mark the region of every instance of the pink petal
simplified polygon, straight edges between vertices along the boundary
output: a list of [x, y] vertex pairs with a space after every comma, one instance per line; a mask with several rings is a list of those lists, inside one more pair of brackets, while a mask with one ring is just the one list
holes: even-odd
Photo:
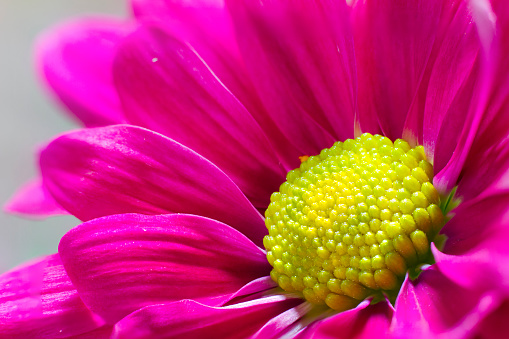
[[148, 214], [157, 214], [174, 212], [196, 214], [218, 220], [238, 229], [260, 245], [267, 231], [261, 216], [232, 181], [214, 165], [194, 152], [170, 139], [156, 133], [138, 127], [128, 126], [112, 126], [101, 128], [83, 130], [67, 134], [53, 141], [41, 154], [41, 167], [44, 183], [54, 197], [63, 207], [82, 220], [87, 220], [106, 215], [134, 212]]
[[269, 321], [250, 338], [255, 339], [260, 339], [285, 337], [292, 338], [304, 328], [305, 328], [305, 322], [300, 320], [305, 319], [306, 314], [310, 311], [312, 306], [308, 303], [303, 303], [286, 311], [276, 316]]
[[225, 301], [225, 303], [237, 303], [240, 298], [245, 297], [251, 298], [251, 296], [256, 295], [261, 292], [264, 292], [270, 289], [274, 288], [278, 286], [271, 278], [270, 276], [266, 276], [251, 281], [245, 285], [233, 294], [229, 296], [228, 300]]
[[[473, 99], [465, 108], [465, 124], [456, 142], [446, 134], [436, 143], [450, 143], [455, 144], [453, 154], [447, 163], [434, 178], [434, 185], [443, 193], [449, 191], [458, 184], [458, 178], [476, 167], [477, 157], [474, 156], [479, 153], [479, 146], [482, 152], [488, 150], [492, 143], [486, 140], [499, 140], [499, 134], [495, 130], [485, 133], [483, 138], [483, 129], [492, 122], [494, 114], [499, 112], [495, 109], [499, 103], [494, 105], [490, 102], [493, 97], [493, 89], [499, 87], [495, 79], [504, 79], [503, 73], [505, 68], [496, 60], [503, 54], [499, 53], [500, 34], [496, 32], [495, 22], [498, 22], [486, 1], [470, 1], [479, 36], [483, 51], [480, 55], [479, 75], [478, 79], [473, 79]], [[507, 129], [506, 119], [497, 119], [498, 126]], [[450, 125], [454, 128], [459, 124], [453, 121]], [[505, 86], [500, 86], [504, 91]]]
[[509, 333], [509, 322], [507, 321], [509, 318], [509, 301], [506, 297], [505, 301], [500, 304], [498, 308], [494, 309], [490, 314], [481, 321], [477, 329], [478, 337], [485, 339], [498, 339], [506, 333]]
[[468, 120], [464, 118], [469, 109], [469, 105], [474, 105], [475, 96], [473, 83], [479, 78], [479, 55], [480, 43], [476, 27], [472, 23], [472, 18], [467, 2], [445, 2], [442, 10], [441, 23], [429, 62], [426, 81], [427, 85], [423, 110], [422, 141], [428, 155], [433, 161], [435, 173], [439, 172], [445, 165], [451, 157], [460, 134]]
[[36, 63], [42, 78], [63, 104], [79, 119], [88, 127], [92, 127], [124, 122], [125, 121], [118, 96], [113, 84], [111, 69], [118, 43], [132, 28], [130, 23], [115, 18], [99, 17], [90, 17], [67, 22], [53, 28], [39, 38], [36, 48]]
[[83, 224], [70, 231], [62, 238], [59, 249], [65, 268], [87, 306], [112, 324], [128, 314], [145, 306], [190, 298], [214, 305], [219, 305], [246, 283], [269, 273], [270, 267], [265, 257], [265, 253], [239, 232], [217, 221], [197, 216], [176, 214], [172, 215], [148, 216], [133, 214], [124, 214], [97, 219]]
[[496, 304], [491, 296], [482, 296], [479, 291], [466, 289], [454, 283], [437, 270], [432, 268], [422, 272], [420, 276], [415, 280], [406, 279], [401, 289], [396, 302], [396, 310], [391, 328], [397, 337], [405, 338], [405, 334], [412, 333], [412, 337], [425, 339], [442, 335], [448, 338], [464, 338], [469, 336], [476, 326], [479, 320], [483, 318]]
[[484, 289], [505, 288], [509, 288], [509, 272], [505, 269], [509, 264], [509, 248], [507, 244], [509, 240], [509, 211], [507, 207], [509, 203], [509, 191], [496, 191], [491, 194], [481, 196], [474, 200], [462, 204], [455, 210], [455, 216], [443, 227], [442, 232], [448, 237], [442, 253], [432, 246], [432, 250], [438, 267], [443, 273], [458, 284], [467, 287], [476, 287]]
[[[478, 16], [484, 15], [493, 21], [486, 23], [479, 20], [477, 24], [480, 28], [488, 31], [492, 36], [488, 36], [487, 53], [486, 61], [488, 70], [491, 71], [490, 77], [491, 83], [486, 86], [490, 91], [484, 115], [479, 130], [478, 141], [489, 144], [496, 144], [497, 141], [507, 136], [509, 114], [507, 98], [509, 95], [509, 81], [506, 79], [509, 74], [509, 67], [506, 56], [509, 49], [509, 6], [505, 1], [493, 0], [491, 1], [472, 1], [473, 5], [485, 4], [480, 12]], [[496, 25], [493, 32], [489, 30], [494, 28], [492, 27], [495, 21]], [[490, 9], [488, 2], [492, 2]], [[483, 28], [481, 25], [489, 26]]]
[[238, 42], [250, 76], [260, 97], [277, 125], [289, 140], [304, 154], [316, 154], [322, 149], [330, 146], [335, 141], [353, 137], [353, 122], [356, 102], [355, 91], [356, 84], [353, 51], [353, 44], [349, 25], [348, 8], [344, 2], [314, 2], [258, 1], [246, 0], [244, 1], [226, 1], [234, 22]]
[[99, 328], [76, 336], [73, 336], [72, 339], [110, 339], [113, 330], [113, 326], [109, 325], [105, 325], [105, 326]]
[[245, 73], [235, 39], [231, 20], [224, 6], [224, 1], [218, 0], [181, 1], [165, 0], [131, 0], [132, 9], [137, 19], [147, 21], [157, 21], [168, 29], [179, 39], [190, 43], [204, 59], [229, 89], [234, 89], [234, 94], [248, 95], [243, 87], [249, 84], [241, 75]]
[[168, 0], [132, 0], [133, 11], [137, 18], [145, 20], [156, 20], [167, 29], [179, 40], [189, 43], [226, 88], [242, 103], [263, 129], [286, 170], [294, 169], [300, 165], [298, 158], [302, 153], [297, 151], [290, 141], [284, 136], [264, 108], [250, 80], [239, 52], [230, 17], [224, 6], [224, 2], [220, 0], [178, 1]]
[[19, 214], [19, 215], [34, 218], [42, 218], [55, 215], [68, 214], [68, 212], [59, 205], [44, 186], [41, 179], [37, 178], [30, 181], [21, 187], [7, 203], [4, 207], [5, 211], [10, 213]]
[[378, 119], [382, 130], [385, 135], [393, 140], [402, 136], [403, 129], [410, 107], [419, 87], [435, 41], [441, 12], [441, 0], [434, 0], [430, 1], [420, 0], [406, 2], [373, 0], [375, 1], [357, 1], [353, 7], [352, 18], [355, 42], [355, 49], [359, 82], [358, 101], [361, 122]]
[[354, 309], [339, 313], [324, 320], [320, 321], [309, 327], [299, 335], [299, 339], [317, 338], [324, 339], [328, 338], [343, 339], [362, 339], [383, 338], [387, 337], [393, 312], [391, 307], [384, 301], [370, 306], [369, 301], [364, 301]]
[[165, 305], [157, 305], [144, 308], [128, 316], [116, 324], [113, 338], [152, 338], [156, 337], [175, 338], [226, 338], [230, 339], [237, 338], [248, 338], [258, 330], [261, 326], [272, 318], [292, 307], [300, 301], [282, 296], [273, 296], [267, 298], [256, 300], [252, 302], [239, 304], [220, 308], [207, 306], [191, 300], [185, 300]]
[[115, 82], [129, 121], [164, 134], [196, 151], [222, 169], [240, 188], [257, 207], [266, 208], [269, 202], [270, 194], [278, 189], [285, 177], [284, 169], [279, 166], [279, 161], [263, 132], [253, 117], [212, 72], [190, 45], [181, 42], [154, 25], [141, 28], [124, 40], [119, 50], [114, 68]]
[[[488, 43], [486, 47], [485, 69], [486, 77], [484, 86], [487, 98], [482, 110], [482, 116], [477, 134], [470, 150], [461, 174], [461, 181], [458, 190], [465, 198], [475, 197], [490, 185], [508, 187], [507, 175], [509, 171], [509, 163], [507, 159], [508, 146], [507, 133], [509, 129], [509, 104], [507, 100], [509, 93], [509, 83], [507, 79], [509, 72], [506, 56], [509, 49], [509, 8], [506, 2], [500, 1], [492, 1], [492, 13], [488, 1], [472, 1], [473, 7], [482, 7], [478, 10], [480, 18], [477, 23], [481, 30], [488, 31]], [[489, 18], [482, 20], [482, 15]]]
[[[485, 290], [489, 290], [495, 288], [506, 288], [509, 284], [509, 279], [506, 268], [509, 264], [508, 255], [506, 246], [507, 242], [507, 235], [502, 243], [497, 243], [493, 245], [497, 247], [492, 250], [488, 249], [476, 249], [462, 255], [451, 255], [440, 252], [432, 243], [432, 252], [439, 268], [447, 277], [462, 286], [469, 288], [475, 288]], [[491, 245], [489, 242], [485, 245]]]
[[76, 290], [69, 279], [61, 263], [59, 256], [55, 254], [38, 260], [34, 262], [15, 269], [0, 276], [0, 338], [56, 338], [72, 336], [93, 330], [101, 326], [103, 322], [100, 318], [89, 311], [80, 299]]
[[466, 201], [470, 199], [474, 199], [481, 194], [495, 190], [505, 190], [509, 188], [509, 138], [496, 139], [498, 140], [492, 145], [486, 143], [480, 142], [473, 145], [470, 151], [458, 185], [457, 193], [456, 194]]

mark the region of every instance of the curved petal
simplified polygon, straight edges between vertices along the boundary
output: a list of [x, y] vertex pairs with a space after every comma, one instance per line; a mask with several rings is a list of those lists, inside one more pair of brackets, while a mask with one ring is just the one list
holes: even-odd
[[109, 325], [105, 325], [97, 329], [78, 335], [72, 337], [72, 339], [110, 339], [113, 331], [113, 326]]
[[38, 69], [42, 78], [59, 99], [85, 126], [92, 127], [118, 123], [122, 123], [125, 121], [118, 96], [114, 86], [111, 71], [114, 56], [119, 42], [132, 28], [132, 24], [115, 18], [99, 17], [89, 17], [67, 22], [53, 28], [39, 37], [36, 47], [36, 60]]
[[234, 22], [237, 38], [246, 67], [260, 97], [277, 125], [289, 140], [304, 154], [313, 155], [326, 147], [330, 147], [334, 141], [353, 137], [353, 124], [356, 99], [355, 92], [356, 84], [352, 37], [350, 31], [348, 9], [344, 1], [301, 2], [271, 1], [226, 1]]
[[[489, 91], [489, 96], [481, 124], [479, 130], [478, 141], [489, 144], [494, 144], [497, 140], [507, 137], [507, 131], [509, 128], [509, 103], [507, 99], [509, 96], [509, 82], [507, 78], [509, 74], [509, 67], [507, 61], [507, 54], [509, 50], [509, 6], [507, 2], [498, 0], [478, 0], [476, 1], [471, 1], [473, 6], [481, 7], [477, 16], [480, 17], [477, 23], [480, 28], [489, 32], [486, 45], [487, 53], [486, 61], [490, 77], [491, 82], [486, 86]], [[486, 16], [493, 21], [487, 23], [482, 21], [482, 15]]]
[[478, 336], [484, 339], [496, 339], [500, 338], [501, 333], [509, 333], [509, 322], [506, 320], [509, 319], [509, 300], [506, 298], [503, 302], [486, 317], [481, 321], [478, 327], [477, 332]]
[[63, 207], [82, 220], [88, 220], [102, 216], [123, 213], [163, 214], [172, 212], [197, 214], [224, 222], [242, 232], [258, 244], [262, 244], [262, 239], [267, 231], [261, 216], [233, 182], [213, 164], [182, 145], [159, 134], [134, 126], [119, 125], [94, 129], [83, 130], [66, 134], [53, 141], [41, 154], [41, 169], [45, 186]]
[[235, 39], [231, 18], [225, 8], [224, 0], [181, 1], [165, 0], [131, 0], [133, 11], [137, 18], [141, 20], [155, 20], [167, 29], [179, 40], [189, 43], [225, 86], [242, 103], [263, 129], [272, 146], [277, 153], [286, 171], [296, 168], [300, 165], [298, 157], [302, 155], [295, 147], [281, 132], [267, 112], [256, 92], [246, 70]]
[[131, 122], [164, 134], [194, 150], [211, 161], [223, 170], [241, 189], [257, 208], [266, 208], [269, 203], [270, 194], [275, 191], [284, 180], [284, 169], [279, 166], [279, 161], [259, 125], [244, 107], [220, 81], [190, 45], [179, 41], [157, 26], [147, 24], [125, 39], [120, 48], [113, 69], [115, 81], [127, 118]]
[[217, 221], [196, 216], [179, 214], [155, 216], [147, 216], [136, 214], [125, 214], [100, 218], [83, 224], [69, 231], [62, 239], [59, 246], [59, 252], [66, 270], [87, 306], [112, 324], [128, 314], [145, 306], [190, 298], [214, 305], [220, 305], [245, 284], [269, 273], [270, 267], [265, 257], [265, 253], [239, 232]]
[[407, 277], [401, 289], [396, 302], [395, 312], [391, 328], [395, 336], [402, 339], [411, 332], [413, 338], [427, 338], [443, 336], [451, 339], [468, 337], [475, 328], [478, 321], [484, 317], [497, 304], [490, 295], [483, 296], [479, 291], [466, 289], [454, 283], [436, 269], [431, 268], [422, 272], [418, 279], [412, 281]]
[[[473, 99], [467, 107], [465, 118], [466, 122], [456, 142], [452, 141], [455, 145], [450, 159], [434, 178], [434, 185], [440, 192], [444, 193], [454, 188], [458, 183], [458, 179], [471, 169], [476, 167], [477, 159], [471, 155], [479, 154], [475, 147], [481, 145], [481, 150], [487, 150], [492, 143], [490, 139], [499, 141], [496, 131], [491, 131], [479, 139], [479, 135], [483, 135], [483, 127], [489, 126], [493, 119], [494, 113], [500, 113], [493, 107], [499, 107], [500, 101], [494, 105], [490, 102], [493, 96], [493, 90], [498, 84], [495, 79], [505, 79], [504, 73], [506, 66], [498, 63], [499, 53], [500, 34], [496, 28], [498, 21], [487, 1], [469, 1], [483, 48], [479, 64], [478, 78], [473, 86]], [[500, 127], [504, 128], [504, 134], [507, 129], [507, 118], [496, 119]], [[452, 142], [445, 131], [439, 143]], [[449, 122], [450, 126], [458, 126], [457, 122]], [[506, 86], [500, 86], [503, 92]], [[451, 149], [450, 145], [445, 148]]]
[[225, 301], [225, 304], [229, 303], [230, 304], [234, 303], [238, 303], [240, 298], [246, 297], [252, 299], [252, 297], [257, 295], [261, 292], [264, 292], [270, 289], [279, 286], [271, 278], [270, 276], [266, 276], [251, 281], [245, 285], [233, 294], [229, 296], [228, 300]]
[[[462, 130], [469, 127], [465, 118], [466, 113], [476, 100], [475, 81], [479, 79], [479, 52], [481, 45], [476, 27], [472, 22], [472, 17], [466, 1], [460, 1], [456, 2], [444, 1], [442, 10], [441, 21], [425, 75], [421, 88], [425, 88], [425, 97], [422, 101], [422, 113], [414, 114], [417, 110], [421, 112], [421, 108], [411, 110], [410, 115], [418, 119], [422, 119], [422, 136], [418, 134], [420, 143], [424, 145], [426, 152], [433, 161], [435, 173], [439, 172], [446, 164], [450, 158]], [[408, 117], [405, 127], [411, 127]]]
[[[485, 65], [487, 76], [484, 86], [487, 93], [486, 105], [482, 107], [482, 117], [480, 121], [479, 130], [476, 135], [462, 171], [460, 184], [457, 191], [468, 199], [476, 196], [490, 185], [509, 187], [507, 177], [509, 170], [509, 165], [507, 161], [509, 120], [509, 83], [507, 79], [509, 75], [509, 68], [507, 64], [507, 53], [509, 49], [509, 5], [503, 1], [491, 1], [493, 8], [489, 7], [489, 1], [472, 1], [472, 5], [482, 7], [478, 11], [496, 22], [496, 26], [491, 22], [486, 23], [479, 19], [476, 25], [494, 35], [487, 47]], [[489, 30], [494, 29], [495, 33]]]
[[392, 309], [385, 300], [371, 306], [369, 301], [363, 301], [355, 309], [349, 310], [330, 317], [316, 323], [305, 330], [298, 338], [316, 338], [325, 339], [329, 338], [346, 339], [357, 339], [384, 338], [388, 337], [390, 323], [393, 315]]
[[442, 7], [442, 0], [435, 0], [429, 1], [421, 0], [405, 2], [393, 1], [375, 0], [371, 1], [358, 1], [354, 4], [352, 12], [352, 19], [355, 43], [355, 53], [357, 64], [359, 86], [358, 101], [361, 125], [365, 121], [378, 119], [382, 132], [388, 137], [394, 140], [402, 136], [403, 128], [411, 105], [418, 90], [435, 41]]
[[509, 189], [509, 138], [505, 137], [496, 141], [493, 145], [489, 145], [482, 143], [473, 145], [466, 163], [468, 164], [463, 170], [462, 175], [457, 187], [456, 195], [467, 201], [495, 190], [505, 190]]
[[49, 216], [67, 214], [69, 213], [59, 205], [44, 186], [41, 179], [37, 178], [30, 181], [21, 187], [7, 203], [4, 207], [4, 211], [11, 213], [33, 218], [44, 218]]
[[180, 338], [247, 338], [257, 331], [261, 326], [272, 318], [294, 306], [301, 301], [283, 296], [273, 296], [249, 302], [220, 308], [207, 306], [191, 300], [185, 300], [165, 305], [149, 306], [138, 311], [121, 320], [115, 327], [113, 338], [151, 338], [155, 337]]
[[509, 238], [509, 191], [496, 191], [489, 195], [481, 196], [474, 200], [462, 204], [455, 210], [455, 216], [443, 227], [442, 232], [448, 237], [442, 253], [433, 245], [432, 250], [438, 267], [447, 277], [461, 286], [487, 289], [503, 287], [507, 289], [509, 285], [509, 272], [505, 269], [509, 264], [509, 249], [507, 245]]
[[288, 338], [294, 338], [299, 332], [305, 328], [305, 322], [301, 321], [312, 308], [309, 303], [305, 302], [295, 307], [291, 308], [284, 312], [274, 317], [269, 321], [252, 336], [251, 339], [262, 339], [287, 337]]
[[98, 316], [91, 313], [81, 300], [76, 290], [69, 279], [61, 263], [59, 256], [55, 254], [17, 268], [0, 276], [0, 338], [59, 338], [77, 335], [99, 328], [104, 323]]

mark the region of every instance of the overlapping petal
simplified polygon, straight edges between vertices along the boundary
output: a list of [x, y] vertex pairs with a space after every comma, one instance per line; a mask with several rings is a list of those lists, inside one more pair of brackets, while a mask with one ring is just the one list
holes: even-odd
[[509, 332], [509, 322], [506, 320], [509, 319], [509, 302], [507, 299], [503, 302], [486, 317], [479, 324], [477, 332], [482, 334], [482, 338], [491, 339], [497, 339], [501, 337], [499, 336]]
[[170, 302], [190, 298], [211, 305], [220, 305], [246, 283], [268, 274], [270, 270], [263, 251], [236, 230], [219, 222], [201, 217], [181, 214], [153, 216], [147, 216], [136, 214], [124, 214], [101, 218], [83, 224], [67, 233], [61, 240], [59, 251], [65, 268], [87, 306], [112, 324], [134, 311], [145, 306]]
[[292, 143], [304, 154], [316, 154], [325, 147], [330, 147], [335, 140], [353, 137], [353, 122], [355, 110], [355, 74], [353, 52], [353, 42], [349, 27], [348, 9], [343, 1], [303, 2], [292, 3], [284, 1], [247, 1], [226, 1], [233, 19], [239, 46], [249, 74], [265, 106], [279, 128]]
[[507, 290], [509, 286], [509, 274], [505, 268], [509, 266], [509, 249], [507, 245], [509, 238], [509, 211], [507, 207], [509, 203], [509, 191], [496, 191], [461, 204], [455, 211], [455, 215], [444, 227], [442, 231], [448, 238], [442, 251], [438, 251], [433, 245], [432, 249], [435, 259], [440, 270], [451, 280], [462, 286], [480, 288], [486, 290], [502, 288]]
[[119, 41], [131, 30], [134, 24], [117, 18], [99, 17], [89, 17], [64, 23], [48, 31], [39, 38], [36, 49], [36, 60], [40, 75], [58, 98], [85, 126], [92, 127], [125, 122], [119, 99], [113, 83], [111, 68]]
[[264, 208], [268, 205], [271, 192], [275, 191], [284, 180], [284, 169], [280, 167], [278, 159], [259, 125], [237, 98], [226, 88], [190, 45], [179, 41], [157, 26], [145, 26], [124, 40], [119, 50], [113, 69], [116, 85], [129, 121], [164, 134], [196, 151], [214, 163], [230, 176], [257, 207]]
[[279, 338], [284, 336], [290, 338], [296, 335], [306, 327], [310, 319], [306, 319], [306, 315], [313, 307], [307, 303], [303, 303], [281, 313], [274, 317], [255, 333], [251, 338], [254, 339]]
[[475, 332], [477, 323], [493, 309], [497, 302], [491, 295], [483, 295], [482, 291], [463, 288], [449, 279], [436, 269], [431, 268], [422, 272], [418, 279], [412, 281], [407, 277], [400, 291], [396, 302], [394, 318], [391, 328], [396, 338], [404, 338], [411, 332], [414, 339], [444, 336], [448, 338], [464, 338]]
[[[0, 309], [19, 319], [5, 331], [52, 336], [59, 320], [69, 318], [68, 333], [88, 337], [113, 335], [120, 338], [160, 336], [183, 337], [277, 337], [285, 335], [303, 338], [404, 338], [410, 333], [417, 338], [436, 336], [461, 338], [479, 333], [496, 336], [491, 327], [503, 328], [501, 322], [507, 311], [509, 218], [508, 178], [507, 65], [503, 63], [509, 32], [509, 6], [502, 0], [487, 0], [457, 1], [355, 1], [351, 8], [342, 1], [227, 0], [228, 13], [222, 1], [132, 0], [134, 12], [141, 26], [125, 39], [129, 24], [94, 19], [64, 26], [43, 40], [46, 49], [40, 49], [43, 74], [60, 99], [89, 127], [128, 121], [154, 130], [122, 125], [74, 132], [58, 138], [43, 151], [41, 162], [44, 183], [35, 183], [21, 194], [13, 208], [30, 211], [30, 198], [42, 204], [31, 212], [56, 212], [60, 205], [83, 220], [110, 215], [87, 222], [68, 233], [62, 240], [59, 251], [72, 284], [56, 257], [4, 276], [7, 288], [0, 292]], [[309, 305], [283, 296], [261, 297], [275, 284], [266, 276], [270, 269], [260, 245], [266, 230], [257, 209], [266, 208], [271, 193], [284, 179], [284, 171], [298, 165], [297, 155], [315, 154], [335, 141], [348, 138], [362, 130], [423, 144], [437, 174], [434, 184], [444, 194], [456, 185], [463, 202], [442, 231], [448, 238], [441, 252], [431, 243], [436, 265], [425, 269], [416, 280], [405, 279], [394, 309], [388, 301], [361, 303], [357, 308], [310, 323], [305, 318]], [[55, 314], [32, 312], [40, 305], [32, 293], [34, 279], [22, 280], [17, 272], [36, 274], [44, 264], [57, 272], [49, 292], [42, 288], [50, 306], [58, 310]], [[81, 301], [107, 321], [106, 327]], [[84, 50], [93, 51], [89, 60], [79, 53]], [[36, 320], [24, 329], [18, 327], [30, 319]], [[111, 77], [112, 59], [117, 52], [113, 68], [115, 88]], [[489, 18], [492, 14], [497, 16], [497, 28]], [[15, 308], [25, 302], [30, 310]]]
[[204, 62], [226, 87], [246, 108], [262, 128], [286, 170], [293, 169], [299, 165], [298, 157], [302, 155], [288, 139], [281, 132], [267, 112], [260, 99], [248, 75], [237, 45], [231, 19], [222, 0], [185, 1], [161, 0], [152, 1], [142, 0], [132, 0], [133, 11], [137, 18], [143, 21], [156, 21], [172, 34], [178, 40], [188, 42]]
[[59, 205], [44, 186], [41, 179], [37, 178], [28, 182], [19, 189], [3, 208], [8, 212], [36, 218], [43, 218], [49, 216], [63, 214], [68, 214], [68, 212]]
[[0, 338], [62, 338], [77, 335], [94, 330], [104, 324], [103, 320], [98, 316], [94, 314], [84, 305], [66, 273], [58, 255], [56, 254], [38, 260], [4, 274], [0, 278]]
[[479, 129], [476, 134], [466, 160], [467, 165], [463, 170], [461, 180], [457, 193], [468, 199], [476, 196], [491, 185], [500, 188], [508, 188], [507, 176], [509, 172], [508, 152], [509, 106], [508, 98], [509, 92], [509, 84], [507, 80], [509, 71], [505, 57], [509, 48], [509, 7], [504, 1], [491, 1], [492, 8], [489, 0], [477, 0], [472, 2], [473, 6], [479, 7], [477, 11], [482, 20], [477, 20], [481, 30], [487, 31], [486, 35], [490, 38], [485, 47], [486, 61], [484, 91], [485, 97], [481, 107], [482, 118], [480, 120]]
[[393, 308], [386, 302], [380, 302], [374, 305], [370, 305], [370, 301], [368, 300], [358, 305], [355, 309], [348, 310], [322, 320], [311, 326], [301, 333], [297, 338], [301, 339], [316, 338], [324, 339], [328, 338], [347, 339], [367, 339], [375, 337], [378, 338], [389, 338], [389, 328], [393, 314]]
[[353, 8], [352, 19], [355, 42], [355, 52], [359, 82], [358, 102], [361, 119], [361, 124], [366, 120], [379, 120], [381, 129], [385, 136], [393, 140], [402, 136], [404, 125], [413, 100], [417, 93], [421, 82], [436, 39], [442, 5], [442, 0], [400, 2], [375, 0], [373, 1], [357, 1]]
[[[443, 1], [441, 17], [436, 39], [430, 57], [419, 95], [426, 98], [421, 98], [424, 108], [417, 107], [418, 100], [414, 101], [409, 117], [406, 122], [406, 128], [417, 131], [418, 141], [424, 145], [429, 158], [433, 161], [435, 173], [439, 173], [451, 157], [462, 130], [470, 128], [472, 111], [468, 106], [473, 106], [479, 94], [475, 83], [479, 77], [479, 52], [481, 45], [476, 27], [473, 21], [468, 4], [464, 1]], [[420, 136], [422, 127], [422, 139]], [[470, 113], [470, 117], [466, 116]]]
[[152, 338], [156, 337], [191, 338], [248, 338], [272, 318], [299, 303], [299, 299], [282, 296], [273, 296], [254, 301], [220, 308], [207, 306], [191, 300], [184, 300], [170, 304], [150, 306], [142, 309], [121, 320], [115, 327], [113, 338]]
[[266, 231], [262, 217], [234, 183], [213, 164], [181, 144], [156, 133], [137, 127], [121, 125], [83, 130], [64, 135], [53, 141], [41, 154], [41, 169], [45, 185], [61, 206], [82, 220], [87, 220], [107, 215], [132, 212], [148, 214], [181, 213], [188, 213], [200, 215], [221, 221], [241, 231], [257, 244], [261, 244], [262, 238]]

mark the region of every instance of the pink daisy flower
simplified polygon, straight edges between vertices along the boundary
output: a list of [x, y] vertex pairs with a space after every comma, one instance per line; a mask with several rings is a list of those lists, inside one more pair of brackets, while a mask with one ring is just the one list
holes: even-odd
[[85, 222], [63, 236], [57, 253], [0, 275], [0, 337], [111, 337], [330, 338], [399, 337], [497, 338], [507, 331], [509, 276], [507, 162], [507, 64], [504, 53], [509, 47], [509, 6], [502, 1], [355, 1], [352, 5], [341, 1], [156, 1], [132, 0], [134, 19], [88, 18], [65, 23], [43, 36], [38, 48], [40, 71], [55, 95], [87, 128], [58, 136], [40, 153], [41, 178], [24, 187], [6, 207], [12, 212], [33, 215], [72, 214]]

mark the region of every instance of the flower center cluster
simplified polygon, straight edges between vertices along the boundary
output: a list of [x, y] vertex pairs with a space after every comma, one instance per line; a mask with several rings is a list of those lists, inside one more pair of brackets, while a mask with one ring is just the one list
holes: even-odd
[[411, 148], [406, 141], [399, 139], [394, 142], [384, 136], [365, 134], [357, 138], [335, 143], [331, 148], [325, 149], [317, 156], [312, 156], [303, 161], [300, 167], [287, 173], [287, 181], [280, 186], [280, 191], [272, 194], [265, 220], [269, 233], [263, 240], [269, 262], [273, 267], [271, 277], [285, 291], [302, 293], [303, 297], [311, 303], [324, 303], [334, 310], [343, 310], [353, 307], [368, 296], [397, 291], [407, 271], [427, 261], [430, 256], [429, 245], [444, 223], [444, 217], [439, 205], [439, 194], [431, 183], [433, 176], [432, 166], [427, 160], [422, 146]]

